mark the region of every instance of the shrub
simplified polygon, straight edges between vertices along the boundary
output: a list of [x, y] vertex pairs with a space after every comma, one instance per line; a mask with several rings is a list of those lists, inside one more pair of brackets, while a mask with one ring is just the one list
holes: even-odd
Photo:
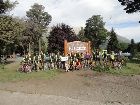
[[101, 72], [105, 72], [110, 70], [110, 68], [111, 67], [107, 66], [98, 65], [94, 67], [93, 70], [96, 71]]

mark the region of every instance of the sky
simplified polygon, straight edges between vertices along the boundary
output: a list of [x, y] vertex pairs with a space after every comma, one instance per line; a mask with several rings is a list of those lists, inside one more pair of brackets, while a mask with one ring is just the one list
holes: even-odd
[[[11, 11], [11, 14], [13, 14], [13, 16], [26, 17], [26, 11], [28, 11], [34, 3], [37, 3], [42, 5], [45, 7], [45, 11], [49, 13], [52, 17], [52, 20], [49, 26], [51, 26], [50, 27], [59, 23], [64, 23], [71, 26], [71, 27], [75, 27], [79, 28], [81, 27], [85, 27], [86, 20], [93, 16], [94, 15], [100, 15], [103, 17], [103, 21], [107, 24], [105, 24], [105, 28], [109, 30], [109, 32], [112, 28], [113, 27], [118, 35], [123, 36], [129, 39], [134, 39], [136, 43], [137, 42], [140, 42], [140, 23], [137, 22], [140, 20], [140, 13], [126, 14], [123, 8], [118, 0], [17, 0], [19, 4]], [[16, 1], [14, 0], [9, 0], [12, 1]]]

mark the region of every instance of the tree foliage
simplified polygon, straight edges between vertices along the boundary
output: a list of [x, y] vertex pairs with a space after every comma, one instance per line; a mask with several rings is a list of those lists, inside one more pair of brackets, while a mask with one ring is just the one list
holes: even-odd
[[48, 43], [49, 41], [48, 47], [48, 51], [51, 52], [59, 51], [62, 52], [64, 51], [64, 41], [65, 39], [70, 42], [73, 41], [79, 40], [78, 39], [78, 38], [75, 33], [71, 27], [67, 25], [62, 23], [63, 24], [59, 24], [53, 27], [52, 28], [52, 29], [48, 38]]
[[[17, 2], [11, 2], [8, 0], [0, 0], [0, 45], [1, 43], [0, 48], [0, 63], [1, 61], [1, 55], [4, 55], [8, 53], [9, 49], [12, 49], [9, 51], [13, 51], [14, 49], [13, 47], [15, 44], [17, 36], [21, 30], [20, 30], [21, 28], [19, 23], [18, 22], [17, 23], [15, 19], [10, 16], [5, 15], [6, 12], [12, 9], [13, 9]], [[19, 31], [18, 29], [19, 27]]]
[[136, 48], [139, 53], [140, 51], [140, 43], [139, 41], [136, 45]]
[[78, 34], [78, 36], [79, 40], [85, 42], [89, 40], [85, 37], [85, 32], [83, 27], [81, 27], [81, 29]]
[[38, 25], [38, 29], [39, 27], [41, 32], [42, 32], [46, 31], [47, 27], [51, 21], [52, 19], [51, 15], [44, 11], [45, 7], [42, 5], [38, 5], [40, 4], [35, 3], [31, 8], [30, 10], [26, 12], [26, 15], [29, 19], [31, 21]]
[[[117, 0], [122, 3], [120, 4], [126, 7], [123, 9], [127, 12], [125, 13], [129, 13], [140, 12], [140, 0]], [[140, 24], [140, 21], [139, 22]]]
[[131, 44], [128, 46], [130, 47], [131, 59], [135, 56], [136, 52], [136, 45], [134, 39], [131, 39]]
[[0, 14], [6, 13], [7, 11], [13, 9], [17, 3], [15, 0], [15, 2], [11, 2], [8, 0], [0, 0]]
[[105, 22], [103, 22], [103, 18], [99, 15], [95, 15], [93, 16], [86, 21], [86, 26], [84, 32], [85, 30], [85, 37], [89, 39], [91, 41], [92, 47], [93, 48], [99, 48], [100, 45], [105, 42], [107, 35], [107, 31], [104, 26], [105, 26]]
[[140, 12], [140, 0], [117, 0], [122, 3], [120, 4], [127, 7], [124, 8], [124, 11], [125, 9], [127, 14], [128, 13]]
[[23, 30], [23, 26], [18, 20], [17, 22], [17, 18], [9, 17], [11, 16], [1, 15], [0, 18], [0, 27], [1, 25], [0, 30], [0, 40], [1, 44], [0, 48], [1, 50], [1, 54], [4, 54], [5, 53], [4, 49], [5, 50], [7, 49], [9, 45], [14, 49], [14, 46], [18, 44], [18, 36], [19, 38], [22, 34]]
[[110, 38], [108, 42], [107, 48], [108, 52], [115, 51], [116, 53], [119, 49], [119, 44], [116, 33], [115, 32], [113, 28], [112, 29], [110, 33]]
[[36, 3], [33, 6], [32, 5], [30, 10], [26, 12], [26, 17], [27, 15], [28, 19], [26, 23], [26, 28], [24, 32], [24, 36], [28, 37], [28, 39], [31, 44], [31, 46], [33, 50], [37, 50], [39, 48], [38, 44], [39, 46], [39, 40], [42, 36], [43, 34], [47, 32], [47, 27], [51, 21], [52, 19], [51, 15], [44, 11], [45, 9], [46, 8], [42, 5], [40, 5]]
[[119, 50], [124, 51], [127, 49], [129, 44], [127, 43], [119, 43]]
[[9, 43], [13, 43], [17, 36], [18, 35], [20, 35], [21, 34], [23, 30], [22, 31], [23, 28], [21, 23], [20, 25], [20, 21], [19, 23], [16, 19], [9, 16], [3, 15], [1, 15], [0, 18], [0, 27], [1, 25], [0, 30], [0, 40], [2, 40]]

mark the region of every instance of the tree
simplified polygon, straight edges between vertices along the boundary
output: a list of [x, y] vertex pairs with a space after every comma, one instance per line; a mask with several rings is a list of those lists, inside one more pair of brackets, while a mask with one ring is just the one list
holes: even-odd
[[125, 9], [127, 14], [128, 13], [140, 12], [140, 0], [117, 0], [122, 3], [120, 4], [127, 7], [124, 8], [124, 11]]
[[13, 9], [17, 3], [15, 0], [15, 2], [11, 2], [8, 0], [0, 0], [0, 14], [2, 14], [8, 11], [9, 10]]
[[110, 38], [108, 42], [107, 49], [109, 53], [112, 51], [118, 52], [117, 51], [119, 50], [118, 46], [119, 48], [119, 44], [116, 33], [115, 34], [113, 27], [110, 33]]
[[81, 27], [81, 29], [78, 34], [78, 37], [80, 41], [85, 41], [85, 42], [89, 40], [85, 37], [85, 32], [83, 27]]
[[128, 48], [128, 43], [119, 43], [119, 50], [124, 51]]
[[[127, 12], [125, 13], [129, 13], [140, 12], [140, 0], [117, 0], [122, 3], [120, 4], [127, 7], [124, 8], [124, 10]], [[139, 22], [140, 24], [140, 21]]]
[[[21, 36], [23, 29], [23, 27], [21, 23], [16, 20], [18, 19], [14, 18], [10, 17], [11, 16], [1, 15], [0, 18], [0, 25], [1, 23], [0, 32], [0, 40], [1, 44], [0, 48], [1, 50], [1, 54], [5, 52], [2, 52], [5, 50], [3, 49], [7, 49], [6, 48], [9, 44], [15, 46], [17, 43], [17, 39], [20, 35]], [[14, 50], [14, 47], [13, 48]]]
[[135, 57], [139, 59], [140, 61], [140, 42], [139, 42], [135, 44], [136, 49], [135, 52], [136, 52]]
[[38, 28], [40, 28], [41, 33], [46, 31], [47, 30], [47, 26], [48, 26], [52, 19], [51, 15], [44, 11], [45, 7], [42, 5], [38, 5], [40, 4], [35, 3], [31, 8], [30, 10], [26, 12], [26, 16], [30, 19], [29, 20], [37, 24], [38, 26]]
[[71, 27], [67, 25], [62, 23], [63, 24], [59, 24], [53, 27], [52, 28], [52, 29], [48, 38], [48, 44], [49, 42], [48, 46], [48, 50], [49, 52], [53, 52], [58, 51], [62, 53], [64, 50], [64, 41], [65, 39], [70, 42], [73, 41], [79, 40], [78, 39], [78, 38], [75, 33]]
[[[2, 15], [7, 11], [13, 9], [13, 8], [16, 4], [18, 2], [11, 2], [8, 0], [2, 1], [4, 0], [0, 0], [0, 15], [1, 13], [0, 18], [0, 26], [1, 24], [0, 29], [0, 36], [1, 34], [0, 39], [1, 40], [5, 42], [9, 42], [12, 41], [15, 36], [13, 36], [17, 34], [13, 33], [12, 32], [16, 32], [19, 30], [15, 29], [15, 31], [11, 28], [15, 28], [17, 23], [14, 18], [10, 17], [12, 16]], [[16, 26], [18, 27], [19, 25]], [[13, 35], [10, 34], [12, 33]]]
[[1, 23], [0, 32], [0, 40], [2, 40], [6, 42], [13, 43], [15, 39], [17, 36], [18, 35], [20, 35], [23, 28], [21, 24], [19, 22], [18, 23], [16, 19], [9, 16], [3, 15], [1, 15], [0, 18], [0, 25]]
[[130, 47], [131, 59], [135, 56], [136, 52], [136, 45], [133, 38], [132, 40], [131, 38], [131, 44], [129, 45]]
[[139, 41], [136, 45], [136, 48], [139, 53], [140, 51], [140, 43]]
[[27, 27], [25, 31], [25, 33], [26, 35], [24, 36], [29, 36], [30, 41], [29, 41], [32, 46], [33, 50], [42, 49], [40, 48], [39, 47], [39, 42], [43, 34], [47, 32], [47, 27], [51, 21], [52, 19], [51, 15], [44, 11], [45, 7], [42, 5], [38, 5], [40, 4], [35, 3], [31, 8], [30, 10], [26, 12], [26, 16], [28, 17], [27, 23]]
[[7, 48], [8, 45], [12, 43], [10, 42], [14, 42], [14, 40], [13, 40], [15, 36], [15, 35], [18, 30], [13, 30], [12, 28], [14, 27], [15, 29], [15, 23], [16, 23], [14, 19], [12, 17], [8, 16], [5, 15], [6, 12], [14, 8], [17, 3], [18, 2], [10, 2], [9, 0], [5, 0], [4, 2], [4, 0], [0, 0], [0, 45], [1, 43], [0, 48], [0, 63], [1, 61], [1, 55], [6, 54]]
[[100, 45], [105, 42], [107, 35], [107, 30], [103, 27], [105, 26], [105, 22], [103, 22], [103, 18], [99, 15], [95, 15], [93, 16], [86, 21], [86, 26], [84, 32], [85, 30], [85, 37], [91, 41], [92, 47], [93, 48], [99, 48]]

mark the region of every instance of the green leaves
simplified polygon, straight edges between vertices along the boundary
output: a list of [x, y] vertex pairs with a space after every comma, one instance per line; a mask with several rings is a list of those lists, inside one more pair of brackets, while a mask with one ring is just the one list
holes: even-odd
[[26, 16], [28, 17], [26, 24], [26, 28], [24, 32], [24, 34], [26, 37], [27, 35], [32, 48], [34, 49], [38, 49], [39, 46], [38, 45], [39, 40], [42, 36], [44, 34], [47, 32], [47, 26], [48, 26], [52, 19], [51, 15], [47, 14], [49, 13], [44, 11], [45, 7], [42, 5], [40, 5], [36, 3], [33, 6], [32, 5], [30, 10], [26, 12]]
[[48, 46], [48, 51], [51, 52], [58, 51], [63, 52], [64, 50], [64, 41], [65, 39], [69, 41], [69, 42], [72, 41], [78, 40], [78, 38], [75, 34], [73, 30], [70, 26], [67, 25], [62, 23], [63, 24], [59, 24], [56, 26], [52, 27], [52, 31], [50, 32], [50, 36], [48, 38], [49, 45]]
[[0, 14], [7, 12], [9, 10], [13, 9], [14, 8], [17, 3], [18, 5], [17, 1], [13, 2], [11, 2], [8, 0], [0, 0]]
[[[117, 0], [122, 3], [120, 4], [126, 7], [123, 9], [127, 12], [126, 13], [130, 14], [131, 13], [140, 12], [140, 0]], [[140, 21], [139, 22], [140, 24]]]
[[45, 7], [42, 5], [38, 5], [40, 4], [35, 3], [30, 10], [26, 12], [26, 16], [27, 16], [29, 20], [37, 24], [38, 25], [38, 29], [39, 27], [42, 31], [43, 33], [44, 31], [47, 27], [51, 21], [52, 19], [51, 15], [47, 14], [49, 13], [44, 11]]
[[23, 26], [22, 28], [22, 26], [19, 22], [15, 21], [17, 20], [9, 16], [1, 15], [0, 18], [0, 27], [1, 25], [0, 30], [0, 40], [2, 40], [6, 42], [13, 43], [17, 37], [18, 36], [22, 33]]
[[86, 26], [84, 32], [85, 30], [85, 37], [89, 39], [91, 41], [93, 49], [94, 48], [99, 48], [100, 45], [105, 42], [107, 35], [107, 30], [103, 27], [105, 26], [105, 22], [103, 22], [103, 18], [99, 15], [94, 15], [86, 21]]
[[117, 0], [122, 3], [120, 4], [127, 7], [124, 8], [124, 10], [127, 12], [125, 13], [129, 13], [140, 12], [140, 1], [138, 0]]
[[118, 52], [119, 48], [119, 44], [116, 33], [115, 34], [113, 27], [110, 33], [110, 37], [107, 47], [108, 52], [109, 52], [113, 51]]

